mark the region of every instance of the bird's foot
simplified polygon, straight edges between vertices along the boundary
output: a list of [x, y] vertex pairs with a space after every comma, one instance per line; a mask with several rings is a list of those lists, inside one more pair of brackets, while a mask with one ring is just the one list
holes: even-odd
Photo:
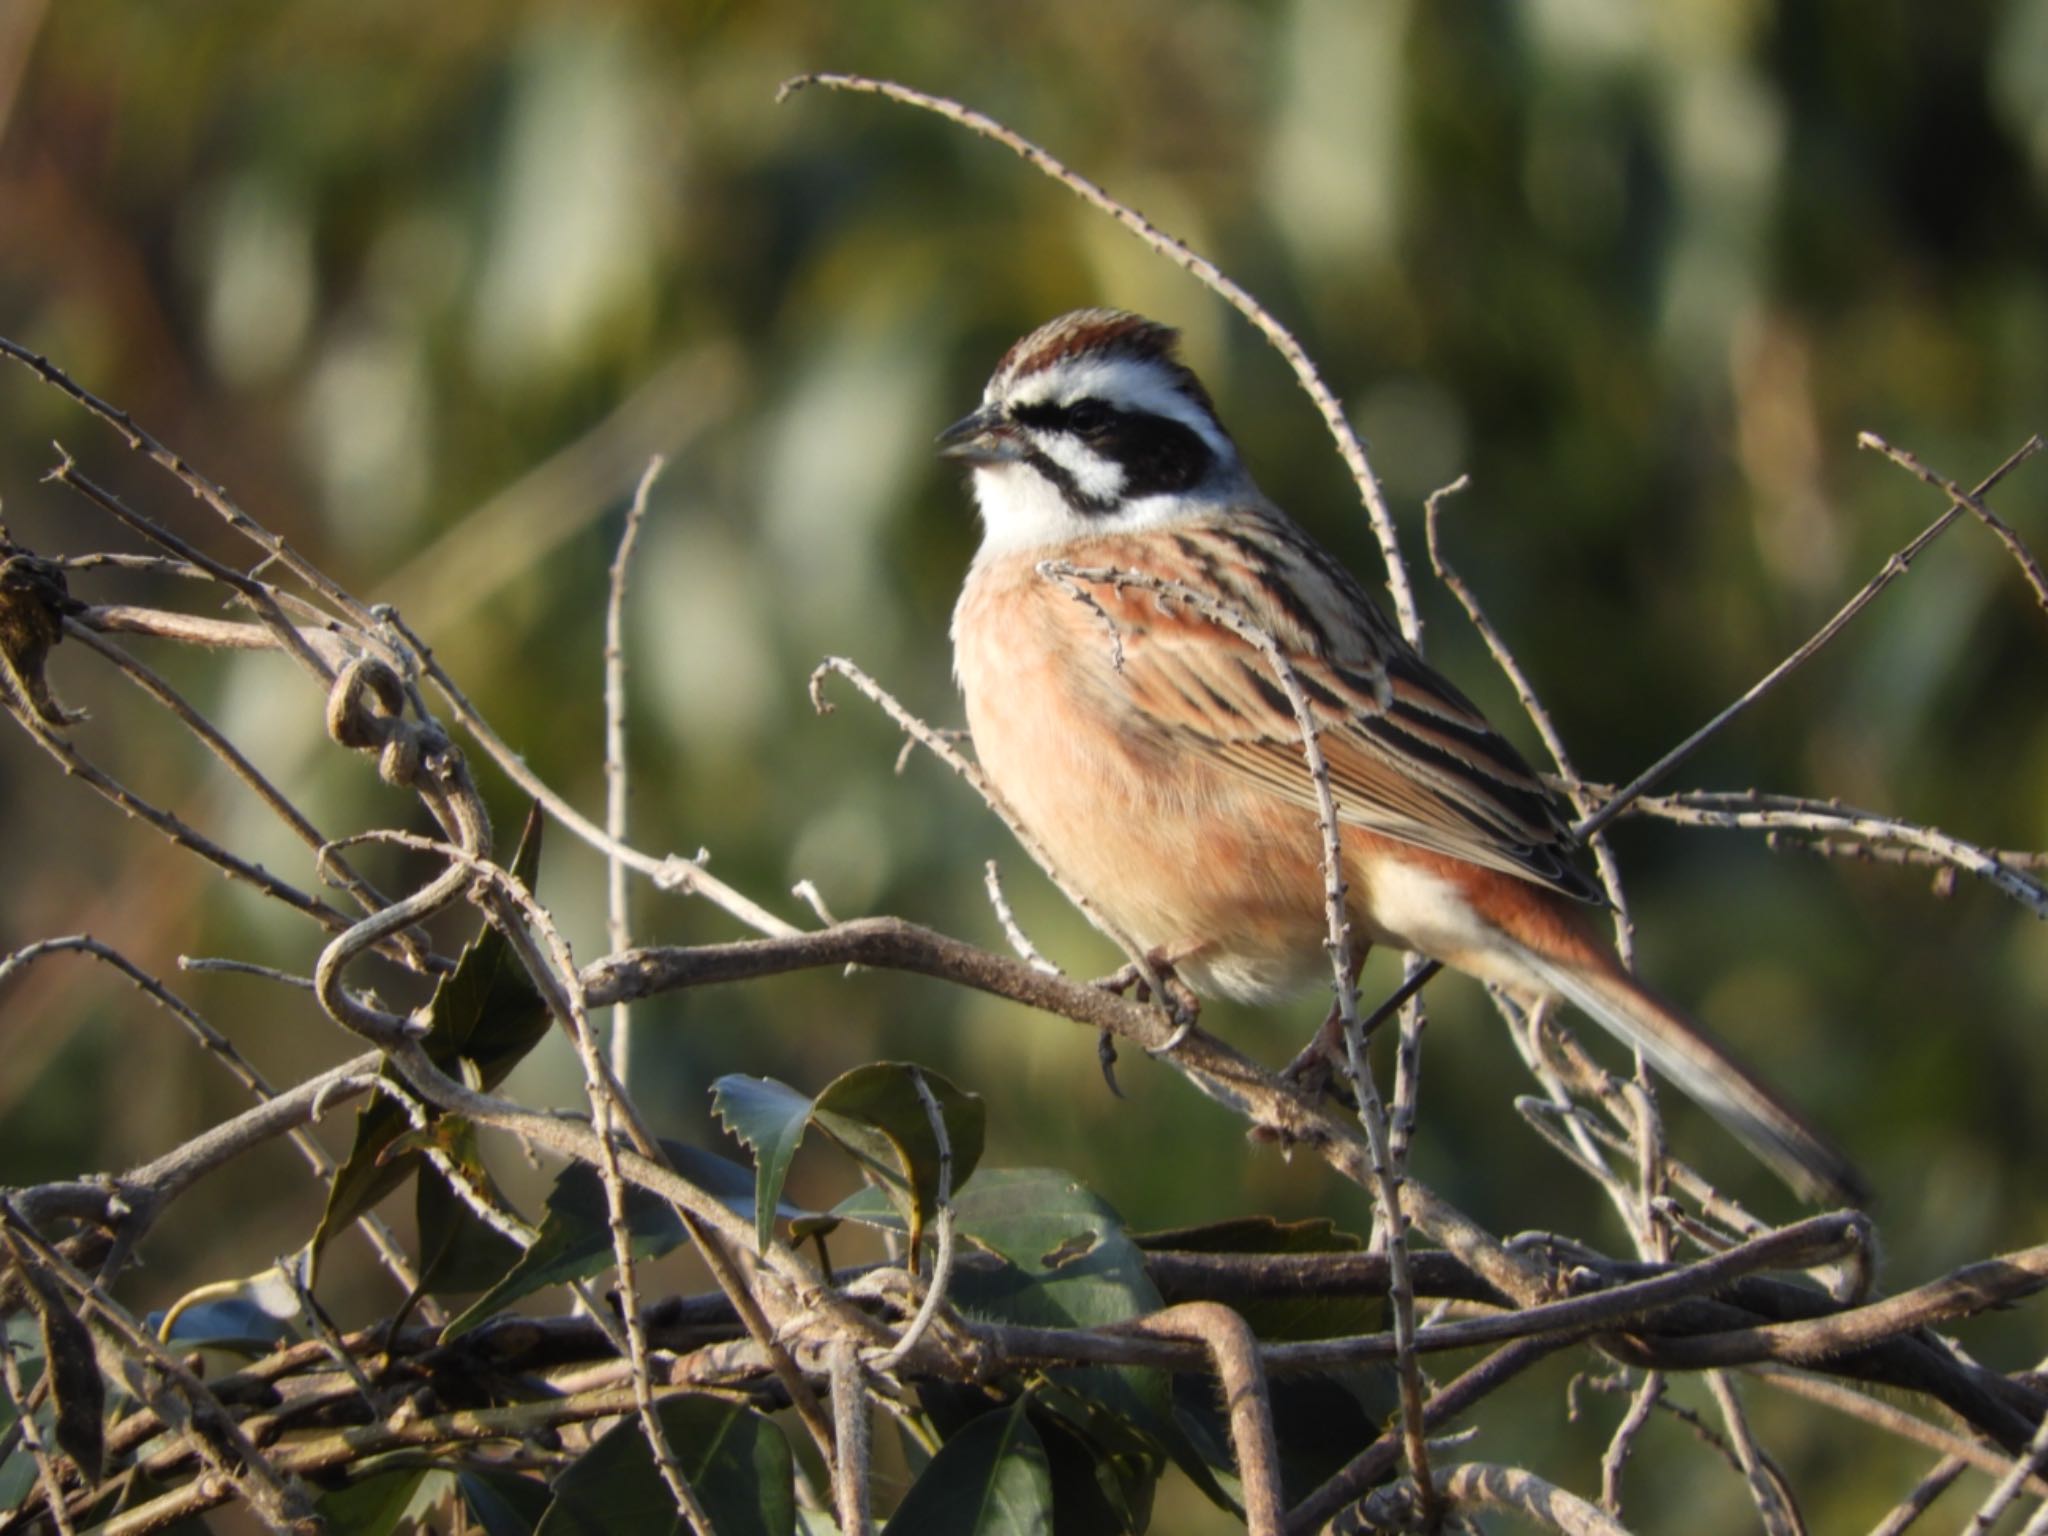
[[[1200, 1000], [1190, 987], [1178, 977], [1171, 959], [1162, 947], [1148, 952], [1146, 960], [1153, 978], [1150, 982], [1135, 961], [1094, 982], [1096, 986], [1120, 996], [1130, 996], [1139, 1003], [1154, 1002], [1153, 980], [1157, 982], [1158, 1000], [1174, 1025], [1172, 1036], [1159, 1046], [1148, 1048], [1155, 1055], [1167, 1053], [1178, 1047], [1199, 1020]], [[1114, 1061], [1114, 1051], [1104, 1050], [1105, 1075], [1115, 1091], [1115, 1082], [1110, 1070]]]
[[1355, 1105], [1355, 1099], [1348, 1085], [1349, 1064], [1340, 1014], [1334, 1007], [1309, 1041], [1280, 1074], [1280, 1079], [1315, 1103], [1329, 1095], [1348, 1105]]

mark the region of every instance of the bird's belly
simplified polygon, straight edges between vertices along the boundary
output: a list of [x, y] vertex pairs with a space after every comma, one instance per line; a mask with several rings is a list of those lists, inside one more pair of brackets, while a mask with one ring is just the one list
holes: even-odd
[[1268, 997], [1311, 982], [1327, 964], [1318, 830], [1313, 816], [1208, 766], [1192, 750], [1143, 735], [1087, 694], [1047, 648], [1014, 639], [1004, 627], [983, 625], [976, 644], [960, 646], [958, 666], [977, 758], [1000, 797], [1040, 845], [1056, 873], [1115, 929], [1144, 950], [1160, 950], [1196, 988], [1248, 999]]

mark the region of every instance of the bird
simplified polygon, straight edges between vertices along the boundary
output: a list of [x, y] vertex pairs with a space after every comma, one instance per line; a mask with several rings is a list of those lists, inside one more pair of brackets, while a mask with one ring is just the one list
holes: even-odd
[[1636, 978], [1597, 928], [1605, 897], [1574, 861], [1579, 846], [1561, 799], [1464, 694], [1422, 659], [1349, 571], [1260, 491], [1171, 327], [1123, 310], [1087, 308], [1052, 319], [1013, 344], [998, 362], [976, 410], [938, 436], [938, 454], [968, 467], [982, 532], [950, 621], [954, 668], [977, 764], [1062, 883], [1094, 909], [1092, 915], [1197, 993], [1270, 1003], [1329, 975], [1322, 821], [1293, 698], [1256, 634], [1277, 648], [1312, 714], [1337, 821], [1347, 917], [1359, 963], [1373, 944], [1424, 955], [1529, 1005], [1562, 999], [1612, 1032], [1724, 1125], [1805, 1200], [1862, 1203], [1866, 1186], [1849, 1158], [1711, 1034]]

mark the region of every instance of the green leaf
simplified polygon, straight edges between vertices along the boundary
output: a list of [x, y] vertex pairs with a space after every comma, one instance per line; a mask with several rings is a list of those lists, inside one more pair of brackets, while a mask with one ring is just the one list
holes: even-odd
[[[0, 1509], [15, 1509], [37, 1485], [40, 1473], [29, 1451], [19, 1447], [10, 1457], [0, 1463]], [[18, 1420], [8, 1412], [0, 1421], [10, 1428]]]
[[978, 1164], [985, 1139], [985, 1109], [980, 1097], [962, 1091], [940, 1075], [909, 1063], [872, 1063], [843, 1074], [807, 1103], [797, 1091], [775, 1080], [731, 1075], [713, 1085], [717, 1109], [731, 1130], [755, 1152], [757, 1164], [756, 1238], [764, 1247], [772, 1230], [771, 1203], [778, 1199], [792, 1158], [810, 1124], [815, 1124], [871, 1171], [902, 1213], [910, 1234], [913, 1265], [921, 1232], [936, 1210], [941, 1162], [938, 1138], [918, 1086], [920, 1078], [938, 1107], [951, 1153], [951, 1186], [959, 1191]]
[[[1059, 1536], [1137, 1536], [1149, 1527], [1153, 1497], [1165, 1458], [1127, 1428], [1118, 1436], [1112, 1416], [1100, 1411], [1090, 1415], [1084, 1427], [1061, 1414], [1038, 1411], [1044, 1404], [1036, 1401], [1031, 1415], [1047, 1456]], [[1098, 1437], [1107, 1419], [1111, 1421], [1111, 1437], [1125, 1448], [1113, 1451]]]
[[1143, 1258], [1110, 1205], [1061, 1171], [1042, 1169], [991, 1170], [984, 1172], [955, 1202], [957, 1235], [1004, 1261], [997, 1269], [964, 1268], [954, 1276], [953, 1298], [964, 1310], [992, 1321], [1056, 1327], [1097, 1327], [1158, 1310], [1163, 1303], [1143, 1267]]
[[[440, 1296], [481, 1291], [497, 1283], [524, 1255], [518, 1244], [480, 1216], [438, 1167], [417, 1182], [415, 1193], [416, 1225], [419, 1236], [420, 1291]], [[463, 1116], [443, 1115], [434, 1121], [435, 1141], [467, 1179], [470, 1186], [500, 1212], [510, 1209], [481, 1159], [475, 1126]]]
[[903, 1206], [911, 1228], [912, 1250], [937, 1207], [941, 1161], [939, 1140], [918, 1085], [920, 1078], [937, 1106], [951, 1152], [950, 1185], [956, 1193], [965, 1186], [979, 1162], [985, 1139], [985, 1105], [979, 1096], [962, 1091], [942, 1076], [911, 1064], [884, 1062], [859, 1067], [834, 1080], [816, 1099], [813, 1117], [817, 1124], [881, 1178], [885, 1188], [910, 1192]]
[[467, 1469], [456, 1475], [457, 1489], [470, 1515], [486, 1536], [531, 1536], [547, 1507], [552, 1494], [547, 1484], [538, 1478], [508, 1473], [486, 1473]]
[[[435, 1063], [445, 1068], [465, 1058], [473, 1062], [482, 1088], [493, 1089], [546, 1034], [550, 1021], [547, 1008], [502, 932], [488, 925], [460, 956], [455, 970], [441, 980], [430, 1006], [432, 1026], [423, 1044]], [[399, 1187], [417, 1172], [424, 1158], [416, 1149], [386, 1157], [387, 1150], [413, 1127], [405, 1110], [381, 1091], [371, 1097], [357, 1114], [354, 1141], [347, 1159], [336, 1175], [309, 1250], [309, 1283], [325, 1246], [337, 1232]], [[542, 824], [537, 805], [531, 808], [510, 870], [530, 889], [537, 878]], [[388, 1064], [381, 1070], [390, 1081], [403, 1081]]]
[[[695, 1395], [669, 1398], [656, 1411], [683, 1474], [720, 1536], [791, 1536], [795, 1529], [793, 1465], [787, 1440], [770, 1420], [748, 1408], [719, 1399]], [[556, 1480], [553, 1497], [534, 1536], [676, 1536], [687, 1529], [659, 1472], [636, 1415], [626, 1415]]]
[[[607, 1202], [599, 1172], [586, 1164], [571, 1164], [560, 1173], [550, 1193], [535, 1244], [519, 1256], [499, 1281], [443, 1331], [443, 1343], [455, 1339], [513, 1302], [545, 1288], [605, 1273], [614, 1263]], [[747, 1171], [731, 1161], [694, 1147], [662, 1140], [663, 1153], [678, 1173], [739, 1214], [751, 1213], [754, 1185]], [[687, 1241], [687, 1232], [666, 1200], [631, 1185], [626, 1194], [627, 1225], [635, 1259], [659, 1257]], [[782, 1208], [794, 1218], [807, 1214], [793, 1207]]]
[[[1365, 1241], [1323, 1217], [1286, 1223], [1267, 1216], [1253, 1216], [1184, 1229], [1137, 1235], [1133, 1240], [1145, 1251], [1251, 1255], [1362, 1252]], [[1269, 1341], [1300, 1341], [1352, 1336], [1376, 1331], [1383, 1325], [1384, 1301], [1377, 1296], [1355, 1293], [1282, 1297], [1234, 1298], [1230, 1301], [1260, 1338]]]
[[89, 1330], [74, 1310], [58, 1279], [41, 1263], [24, 1255], [15, 1267], [26, 1281], [29, 1299], [37, 1316], [54, 1413], [54, 1436], [60, 1450], [73, 1461], [88, 1483], [99, 1480], [104, 1452], [105, 1389]]
[[883, 1536], [923, 1536], [927, 1533], [944, 1533], [948, 1536], [1053, 1536], [1053, 1488], [1044, 1447], [1025, 1410], [1028, 1399], [1020, 1397], [1008, 1410], [983, 1414], [949, 1438], [916, 1481], [884, 1529]]
[[755, 1209], [758, 1251], [765, 1251], [772, 1234], [775, 1213], [791, 1162], [810, 1122], [813, 1101], [777, 1079], [730, 1074], [719, 1078], [712, 1086], [713, 1107], [726, 1126], [753, 1154], [756, 1168]]
[[356, 1480], [319, 1498], [316, 1506], [330, 1536], [389, 1536], [411, 1515], [423, 1511], [444, 1494], [450, 1475], [427, 1467], [401, 1466]]

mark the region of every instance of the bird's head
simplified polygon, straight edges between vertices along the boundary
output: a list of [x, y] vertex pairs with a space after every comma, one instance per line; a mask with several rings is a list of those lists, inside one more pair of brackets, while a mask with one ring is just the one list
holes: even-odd
[[1024, 337], [1005, 354], [987, 385], [980, 408], [939, 436], [940, 453], [971, 465], [987, 551], [1051, 547], [1090, 535], [1125, 532], [1190, 520], [1245, 496], [1251, 489], [1235, 447], [1198, 378], [1176, 357], [1176, 331], [1125, 311], [1090, 309], [1063, 315]]

